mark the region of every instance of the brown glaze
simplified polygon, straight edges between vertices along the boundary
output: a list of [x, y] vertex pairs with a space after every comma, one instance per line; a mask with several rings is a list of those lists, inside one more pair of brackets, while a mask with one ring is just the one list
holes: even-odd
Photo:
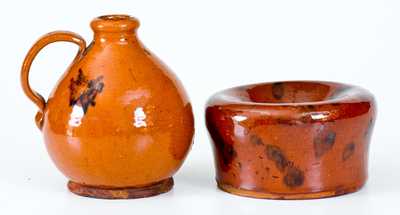
[[[137, 38], [136, 30], [140, 23], [134, 18], [124, 15], [109, 15], [94, 19], [91, 23], [94, 34], [94, 39], [87, 48], [82, 37], [70, 32], [53, 32], [42, 37], [29, 51], [24, 62], [21, 74], [21, 81], [25, 94], [40, 108], [35, 120], [42, 131], [48, 151], [56, 166], [72, 181], [69, 187], [71, 191], [81, 195], [103, 198], [132, 198], [149, 196], [167, 191], [173, 186], [171, 181], [161, 189], [153, 184], [162, 184], [174, 175], [183, 162], [192, 143], [194, 131], [194, 124], [191, 104], [181, 84], [174, 74], [159, 60], [145, 48]], [[44, 46], [57, 41], [75, 42], [79, 47], [78, 54], [51, 94], [47, 101], [30, 87], [28, 80], [29, 70], [33, 59]], [[114, 195], [115, 192], [122, 192], [122, 195]], [[90, 191], [86, 191], [85, 187], [90, 187]], [[107, 192], [103, 191], [106, 186]]]
[[160, 182], [148, 185], [145, 187], [129, 187], [119, 188], [95, 187], [83, 185], [72, 182], [68, 182], [68, 187], [72, 192], [81, 196], [97, 198], [108, 199], [125, 199], [140, 198], [152, 196], [167, 192], [172, 189], [173, 185], [173, 180], [171, 177]]
[[234, 194], [258, 198], [287, 199], [299, 199], [320, 198], [345, 194], [360, 189], [366, 181], [367, 173], [368, 149], [371, 134], [375, 118], [376, 111], [374, 98], [367, 90], [354, 86], [329, 82], [293, 81], [291, 82], [265, 83], [238, 87], [225, 90], [215, 94], [208, 102], [206, 110], [206, 122], [213, 144], [216, 166], [216, 178], [219, 188]]

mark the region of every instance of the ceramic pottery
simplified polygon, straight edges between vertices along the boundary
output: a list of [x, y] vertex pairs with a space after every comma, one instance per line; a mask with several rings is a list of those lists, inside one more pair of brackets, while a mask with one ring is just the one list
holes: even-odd
[[[192, 143], [194, 131], [194, 124], [191, 104], [181, 84], [175, 76], [162, 62], [143, 46], [136, 36], [136, 31], [139, 25], [138, 19], [125, 15], [109, 15], [96, 18], [90, 23], [95, 35], [93, 40], [87, 48], [84, 39], [75, 33], [57, 31], [45, 35], [37, 41], [27, 54], [21, 72], [22, 87], [25, 93], [39, 108], [36, 118], [36, 123], [43, 133], [47, 149], [52, 159], [60, 171], [69, 179], [68, 188], [78, 195], [101, 198], [135, 198], [151, 196], [169, 191], [173, 185], [172, 176], [182, 164]], [[59, 41], [72, 42], [79, 46], [79, 51], [72, 63], [55, 88], [47, 101], [30, 87], [28, 80], [29, 71], [32, 61], [41, 49], [47, 45]]]
[[206, 123], [213, 145], [216, 167], [216, 178], [219, 188], [229, 193], [256, 198], [285, 199], [303, 199], [320, 198], [340, 195], [356, 191], [362, 187], [366, 180], [369, 143], [375, 119], [376, 109], [373, 96], [367, 91], [359, 87], [337, 83], [328, 82], [295, 81], [291, 82], [265, 83], [236, 87], [217, 93], [209, 100], [206, 110]]

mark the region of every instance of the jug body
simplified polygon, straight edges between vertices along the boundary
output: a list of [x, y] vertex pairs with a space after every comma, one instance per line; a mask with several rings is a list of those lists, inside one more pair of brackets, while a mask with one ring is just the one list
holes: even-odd
[[117, 15], [98, 17], [90, 24], [94, 32], [94, 38], [90, 45], [79, 54], [52, 93], [37, 117], [38, 125], [41, 127], [49, 154], [56, 165], [70, 180], [69, 189], [77, 194], [103, 198], [131, 198], [148, 196], [167, 191], [173, 186], [172, 177], [181, 165], [192, 143], [194, 131], [194, 123], [191, 105], [182, 85], [172, 72], [156, 57], [146, 49], [136, 37], [137, 20], [129, 16]]

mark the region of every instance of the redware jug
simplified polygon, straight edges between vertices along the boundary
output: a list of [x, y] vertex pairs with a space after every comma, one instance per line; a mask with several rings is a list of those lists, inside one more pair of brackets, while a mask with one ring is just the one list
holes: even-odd
[[[191, 105], [182, 85], [172, 72], [155, 56], [144, 47], [137, 37], [136, 32], [139, 25], [138, 20], [127, 15], [106, 15], [94, 19], [91, 24], [95, 37], [87, 48], [84, 39], [75, 33], [58, 31], [45, 35], [37, 41], [27, 54], [21, 72], [21, 81], [24, 92], [39, 108], [35, 120], [38, 127], [43, 133], [48, 152], [59, 170], [70, 180], [68, 184], [69, 190], [78, 195], [101, 198], [134, 198], [151, 196], [169, 191], [173, 185], [172, 177], [182, 164], [192, 143], [194, 131], [194, 122]], [[58, 41], [72, 42], [79, 46], [79, 50], [72, 63], [54, 89], [47, 101], [38, 93], [31, 89], [28, 79], [30, 66], [35, 57], [42, 48], [49, 44]]]

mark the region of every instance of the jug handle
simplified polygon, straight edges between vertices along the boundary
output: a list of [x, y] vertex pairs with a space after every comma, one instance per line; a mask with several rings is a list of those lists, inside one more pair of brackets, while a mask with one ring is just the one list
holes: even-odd
[[86, 43], [84, 39], [79, 35], [75, 33], [66, 31], [55, 31], [47, 34], [41, 37], [31, 48], [28, 52], [24, 60], [21, 71], [21, 84], [24, 92], [27, 97], [34, 103], [38, 106], [39, 110], [35, 117], [35, 121], [39, 129], [41, 130], [43, 125], [43, 117], [46, 106], [46, 100], [37, 92], [32, 89], [29, 83], [29, 72], [33, 61], [37, 55], [43, 48], [49, 44], [56, 42], [71, 42], [76, 44], [79, 46], [79, 50], [72, 63], [73, 64], [80, 59], [84, 52], [86, 48]]

